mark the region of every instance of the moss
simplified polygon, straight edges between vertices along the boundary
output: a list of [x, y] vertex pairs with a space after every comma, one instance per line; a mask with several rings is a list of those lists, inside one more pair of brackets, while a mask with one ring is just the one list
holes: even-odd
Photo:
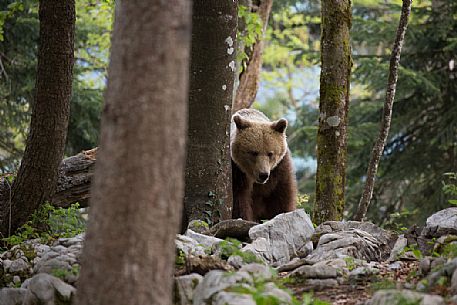
[[30, 245], [24, 244], [20, 246], [20, 248], [23, 252], [25, 257], [27, 258], [29, 262], [32, 262], [37, 256], [37, 255], [34, 248]]
[[[316, 203], [312, 220], [319, 224], [328, 220], [341, 220], [344, 208], [344, 190], [345, 178], [347, 122], [347, 114], [349, 95], [350, 72], [352, 65], [349, 30], [351, 26], [351, 8], [350, 1], [342, 1], [338, 2], [323, 0], [322, 5], [322, 25], [321, 46], [322, 72], [320, 82], [320, 109], [321, 115], [317, 139], [318, 153], [317, 151], [318, 167], [316, 182]], [[339, 125], [331, 126], [327, 123], [327, 117], [338, 116], [340, 120]]]

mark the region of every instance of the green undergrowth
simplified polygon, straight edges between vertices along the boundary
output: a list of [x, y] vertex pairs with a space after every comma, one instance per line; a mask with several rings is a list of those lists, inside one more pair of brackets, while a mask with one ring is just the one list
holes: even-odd
[[[276, 274], [272, 279], [268, 280], [262, 278], [258, 279], [254, 278], [254, 282], [252, 286], [244, 284], [240, 284], [235, 286], [230, 287], [227, 291], [237, 293], [251, 295], [257, 305], [280, 305], [284, 304], [297, 305], [330, 305], [330, 303], [316, 298], [310, 293], [305, 293], [299, 298], [293, 295], [292, 291], [291, 291], [283, 285], [287, 280], [287, 278], [278, 278]], [[279, 297], [271, 292], [270, 284], [274, 284], [274, 287], [283, 291], [290, 296], [290, 301]]]
[[16, 233], [6, 238], [2, 238], [3, 244], [3, 248], [6, 249], [24, 242], [27, 240], [39, 238], [42, 243], [50, 243], [56, 239], [61, 238], [68, 238], [73, 237], [85, 231], [86, 223], [80, 212], [78, 203], [73, 204], [68, 208], [55, 207], [48, 203], [46, 203], [33, 213], [29, 220], [16, 231]]
[[79, 275], [80, 271], [80, 266], [78, 265], [73, 265], [71, 269], [70, 270], [59, 268], [60, 269], [55, 269], [52, 271], [52, 275], [61, 279], [64, 280], [69, 276], [73, 276], [77, 277]]
[[229, 257], [233, 255], [241, 257], [244, 263], [262, 263], [260, 259], [254, 254], [252, 252], [246, 251], [245, 252], [241, 251], [241, 249], [242, 243], [236, 239], [231, 238], [227, 238], [219, 244], [220, 253], [220, 257], [225, 260], [229, 258]]

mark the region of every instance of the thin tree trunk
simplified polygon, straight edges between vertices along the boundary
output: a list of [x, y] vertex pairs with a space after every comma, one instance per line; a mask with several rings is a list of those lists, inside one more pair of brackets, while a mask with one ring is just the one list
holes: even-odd
[[189, 117], [188, 150], [186, 170], [185, 209], [183, 221], [183, 230], [187, 225], [188, 221], [199, 219], [212, 223], [231, 218], [232, 210], [231, 165], [229, 147], [229, 133], [234, 80], [235, 76], [235, 59], [237, 20], [237, 1], [195, 0], [193, 6], [193, 17], [190, 86], [189, 99]]
[[350, 74], [352, 63], [350, 41], [351, 13], [351, 5], [350, 0], [321, 0], [321, 7], [322, 28], [321, 37], [321, 59], [322, 65], [321, 69], [320, 86], [319, 125], [317, 137], [317, 163], [316, 186], [316, 200], [313, 212], [313, 220], [317, 225], [328, 220], [339, 220], [343, 217], [346, 158], [347, 136], [347, 119], [349, 102]]
[[50, 199], [55, 191], [59, 165], [63, 157], [68, 125], [74, 56], [75, 8], [75, 0], [41, 0], [39, 4], [40, 35], [35, 99], [32, 105], [32, 113], [30, 129], [24, 154], [17, 176], [12, 186], [12, 198], [3, 202], [0, 208], [0, 231], [3, 236], [8, 236], [28, 220], [30, 216], [41, 204]]
[[171, 305], [173, 271], [175, 252], [174, 241], [180, 221], [184, 184], [185, 143], [187, 110], [188, 66], [190, 39], [190, 1], [184, 0], [156, 1], [116, 1], [116, 11], [105, 108], [102, 117], [101, 139], [92, 192], [90, 217], [86, 238], [76, 304], [95, 305], [141, 305], [148, 304]]
[[381, 156], [385, 147], [391, 123], [392, 113], [392, 109], [394, 101], [398, 76], [398, 70], [401, 52], [408, 23], [408, 19], [411, 9], [412, 0], [403, 0], [402, 10], [394, 44], [390, 60], [390, 64], [388, 82], [387, 86], [386, 99], [384, 104], [382, 120], [380, 126], [380, 131], [377, 139], [373, 147], [368, 167], [366, 181], [363, 193], [360, 200], [357, 212], [354, 217], [354, 220], [362, 221], [365, 216], [372, 197], [376, 175]]
[[250, 108], [254, 102], [259, 87], [260, 79], [260, 75], [262, 64], [262, 55], [264, 46], [263, 37], [268, 25], [268, 21], [272, 6], [273, 0], [261, 0], [259, 5], [258, 12], [263, 24], [262, 35], [254, 45], [253, 50], [246, 67], [246, 70], [241, 73], [237, 90], [232, 109], [232, 113], [245, 108]]

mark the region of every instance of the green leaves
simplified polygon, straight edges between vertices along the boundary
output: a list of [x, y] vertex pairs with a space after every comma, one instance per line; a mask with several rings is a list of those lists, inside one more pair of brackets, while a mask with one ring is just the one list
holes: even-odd
[[238, 6], [238, 16], [240, 25], [237, 34], [238, 44], [239, 47], [237, 53], [237, 61], [243, 63], [239, 65], [243, 67], [243, 64], [249, 60], [249, 52], [257, 41], [261, 38], [263, 25], [262, 21], [260, 17], [257, 13], [250, 11], [250, 8], [242, 5]]
[[[443, 176], [445, 176], [445, 180], [442, 181], [443, 187], [442, 185], [442, 189], [443, 193], [449, 196], [457, 198], [457, 172], [447, 172], [449, 173], [444, 173]], [[449, 199], [448, 202], [453, 205], [457, 205], [457, 199]]]
[[7, 9], [2, 11], [0, 11], [0, 41], [4, 41], [4, 27], [5, 21], [7, 18], [11, 18], [16, 12], [24, 10], [24, 6], [22, 2], [16, 1], [7, 5]]
[[15, 234], [3, 239], [2, 240], [7, 247], [13, 246], [21, 243], [29, 239], [40, 238], [45, 243], [50, 242], [57, 238], [64, 237], [66, 238], [73, 237], [85, 231], [85, 221], [82, 217], [79, 210], [79, 204], [72, 204], [68, 209], [54, 207], [48, 203], [46, 203], [33, 213], [29, 221], [19, 228]]

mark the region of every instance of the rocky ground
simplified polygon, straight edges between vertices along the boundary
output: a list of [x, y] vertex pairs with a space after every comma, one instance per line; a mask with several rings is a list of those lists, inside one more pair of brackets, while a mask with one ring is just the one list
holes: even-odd
[[[457, 208], [448, 208], [429, 217], [423, 228], [414, 227], [400, 235], [382, 229], [368, 222], [327, 222], [314, 228], [307, 214], [300, 210], [280, 215], [262, 224], [236, 220], [225, 221], [209, 229], [203, 222], [192, 222], [184, 235], [178, 235], [176, 241], [175, 304], [247, 305], [256, 304], [333, 304], [412, 305], [457, 304]], [[0, 305], [33, 304], [71, 304], [79, 271], [79, 262], [84, 234], [71, 238], [60, 238], [51, 245], [42, 244], [39, 239], [29, 240], [0, 254], [0, 288]]]

